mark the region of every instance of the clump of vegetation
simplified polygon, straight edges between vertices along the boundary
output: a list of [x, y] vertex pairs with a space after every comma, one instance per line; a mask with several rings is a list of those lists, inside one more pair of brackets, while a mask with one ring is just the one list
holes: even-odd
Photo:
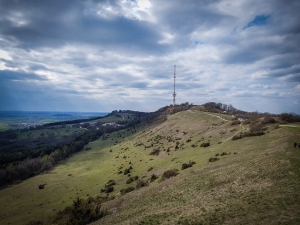
[[251, 123], [249, 127], [250, 128], [250, 132], [259, 132], [263, 130], [264, 129], [264, 125], [263, 125], [262, 121], [256, 120], [252, 122]]
[[109, 200], [109, 198], [107, 197], [101, 197], [97, 196], [96, 198], [90, 197], [89, 198], [85, 200], [78, 197], [77, 198], [77, 199], [73, 201], [73, 205], [71, 206], [66, 207], [63, 211], [59, 211], [56, 216], [56, 217], [53, 222], [55, 224], [80, 225], [84, 224], [88, 224], [101, 218], [108, 214], [107, 210], [101, 210], [101, 204]]
[[105, 187], [109, 187], [115, 185], [116, 185], [116, 184], [115, 180], [109, 180], [105, 185]]
[[[265, 130], [267, 129], [265, 126], [264, 120], [258, 119], [253, 121], [252, 121], [249, 126], [249, 132], [241, 133], [238, 135], [234, 135], [236, 136], [232, 137], [232, 140], [236, 140], [241, 139], [245, 137], [260, 136], [265, 134]], [[271, 120], [271, 122], [273, 118], [269, 118], [268, 121]]]
[[132, 169], [133, 169], [131, 165], [130, 167], [125, 169], [123, 174], [125, 175], [130, 174]]
[[159, 177], [157, 175], [153, 174], [152, 174], [149, 180], [151, 181], [149, 182], [153, 182]]
[[189, 163], [183, 163], [181, 169], [183, 170], [191, 167], [195, 164], [197, 164], [193, 161], [189, 161]]
[[135, 188], [131, 186], [120, 190], [121, 195], [124, 195], [134, 190], [135, 190]]
[[230, 155], [229, 154], [231, 153], [222, 152], [220, 156]]
[[210, 142], [205, 142], [201, 143], [200, 147], [209, 147], [210, 146]]
[[160, 149], [158, 148], [154, 148], [150, 154], [151, 155], [159, 155]]
[[170, 169], [172, 170], [168, 170], [164, 172], [160, 181], [163, 181], [170, 178], [178, 175], [179, 174], [177, 169]]
[[273, 124], [277, 122], [276, 119], [275, 119], [272, 117], [264, 117], [262, 121], [263, 124]]
[[238, 135], [236, 135], [232, 137], [233, 142], [235, 140], [242, 139], [244, 136], [240, 134]]
[[33, 220], [35, 221], [31, 221], [25, 225], [43, 225], [43, 222], [38, 220]]
[[192, 141], [191, 140], [189, 137], [186, 141], [187, 143]]
[[219, 160], [221, 160], [217, 157], [210, 157], [209, 160], [209, 162], [215, 162]]
[[112, 186], [116, 185], [116, 182], [114, 180], [110, 180], [105, 184], [105, 188], [101, 189], [101, 193], [110, 193], [114, 191], [114, 187]]
[[244, 133], [242, 133], [238, 135], [233, 136], [232, 138], [233, 142], [235, 140], [241, 139], [245, 137], [260, 136], [264, 135], [265, 133], [264, 131], [260, 130], [260, 131], [258, 130], [256, 131], [252, 131]]
[[140, 179], [139, 178], [138, 176], [133, 176], [135, 177], [129, 177], [126, 182], [126, 184], [129, 184], [136, 180]]
[[237, 125], [239, 125], [241, 122], [239, 120], [236, 120], [232, 121], [230, 125], [232, 126]]
[[283, 113], [279, 115], [279, 119], [283, 122], [285, 123], [300, 122], [300, 116], [295, 115], [288, 113]]
[[154, 167], [150, 167], [150, 169], [149, 167], [147, 171], [149, 172], [154, 169], [152, 168]]
[[148, 182], [145, 181], [141, 179], [138, 179], [136, 182], [136, 189], [138, 189], [144, 187], [148, 185]]
[[37, 187], [40, 189], [44, 189], [44, 188], [46, 184], [41, 184]]

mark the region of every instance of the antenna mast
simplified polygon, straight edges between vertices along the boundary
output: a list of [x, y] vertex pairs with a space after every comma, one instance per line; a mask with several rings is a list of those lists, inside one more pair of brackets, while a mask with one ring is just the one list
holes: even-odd
[[174, 65], [174, 86], [173, 99], [173, 106], [175, 106], [175, 100], [176, 94], [175, 89], [175, 85], [176, 71], [176, 65]]

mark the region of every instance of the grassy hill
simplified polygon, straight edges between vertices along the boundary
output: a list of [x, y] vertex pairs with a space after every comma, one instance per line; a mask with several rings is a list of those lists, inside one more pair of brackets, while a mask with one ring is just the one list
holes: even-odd
[[[146, 126], [126, 129], [107, 134], [87, 146], [91, 150], [79, 152], [56, 166], [52, 171], [34, 177], [0, 191], [0, 224], [25, 224], [33, 220], [49, 223], [49, 217], [55, 216], [58, 211], [73, 204], [77, 197], [86, 199], [90, 196], [110, 196], [114, 199], [102, 204], [102, 209], [109, 214], [92, 224], [300, 224], [300, 218], [300, 149], [293, 148], [293, 143], [300, 140], [300, 124], [294, 123], [287, 126], [278, 126], [278, 124], [267, 124], [265, 130], [265, 135], [260, 136], [246, 137], [233, 141], [231, 138], [249, 130], [249, 124], [232, 124], [231, 117], [226, 115], [201, 112], [197, 110], [188, 110], [168, 116], [167, 121]], [[162, 175], [169, 170], [178, 170], [178, 175], [162, 181]], [[110, 181], [114, 181], [113, 190], [107, 190], [105, 186]], [[135, 190], [123, 195], [125, 189], [130, 187]], [[193, 166], [182, 170], [182, 166], [189, 163]], [[45, 184], [44, 189], [37, 188], [41, 184]], [[209, 143], [208, 147], [200, 147], [205, 143]], [[137, 177], [137, 181], [131, 178]]]

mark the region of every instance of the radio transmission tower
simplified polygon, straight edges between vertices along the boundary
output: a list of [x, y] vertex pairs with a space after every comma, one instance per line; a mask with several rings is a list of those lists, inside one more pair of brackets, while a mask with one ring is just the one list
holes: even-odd
[[174, 86], [173, 99], [173, 104], [175, 107], [175, 96], [176, 98], [175, 86], [176, 72], [176, 65], [174, 65]]

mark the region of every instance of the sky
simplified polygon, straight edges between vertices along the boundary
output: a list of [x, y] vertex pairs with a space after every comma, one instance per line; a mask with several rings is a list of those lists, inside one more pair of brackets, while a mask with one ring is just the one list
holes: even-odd
[[174, 65], [176, 65], [176, 103], [192, 103], [196, 105], [208, 102], [219, 102], [232, 105], [239, 110], [276, 113], [291, 112], [300, 114], [300, 0], [129, 0], [0, 0], [0, 110], [108, 112], [114, 110], [126, 109], [150, 112], [173, 103], [173, 87]]

